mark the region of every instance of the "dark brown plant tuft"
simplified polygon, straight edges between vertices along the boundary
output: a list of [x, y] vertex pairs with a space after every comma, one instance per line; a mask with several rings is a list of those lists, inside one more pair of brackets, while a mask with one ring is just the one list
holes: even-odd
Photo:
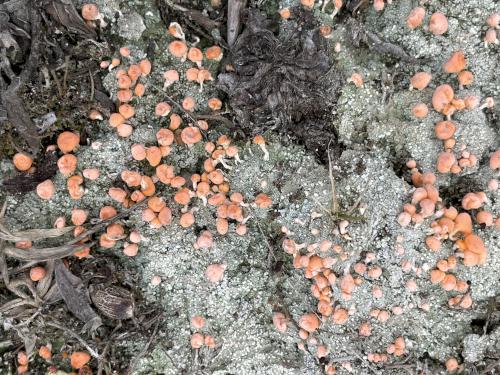
[[231, 51], [231, 61], [234, 71], [218, 75], [219, 87], [229, 95], [231, 105], [237, 114], [242, 127], [252, 133], [258, 133], [271, 128], [287, 128], [306, 119], [323, 117], [327, 105], [322, 93], [325, 86], [322, 78], [328, 71], [330, 65], [326, 53], [325, 42], [319, 34], [316, 20], [310, 12], [298, 7], [293, 9], [293, 18], [288, 23], [284, 31], [278, 34], [273, 31], [276, 25], [257, 10], [250, 10], [246, 12], [245, 28], [236, 41]]

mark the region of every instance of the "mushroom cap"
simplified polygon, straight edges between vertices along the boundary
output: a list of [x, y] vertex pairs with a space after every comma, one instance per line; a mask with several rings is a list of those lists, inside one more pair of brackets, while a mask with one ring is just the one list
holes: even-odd
[[215, 111], [221, 109], [222, 105], [222, 101], [218, 98], [214, 98], [216, 97], [209, 99], [207, 104], [210, 109]]
[[465, 195], [462, 200], [462, 207], [467, 210], [473, 209], [477, 209], [481, 207], [483, 203], [483, 201], [480, 196], [477, 193], [471, 192]]
[[100, 14], [99, 9], [96, 4], [84, 4], [81, 11], [82, 17], [84, 19], [87, 21], [93, 21], [98, 19]]
[[410, 80], [411, 86], [416, 89], [421, 90], [427, 87], [430, 82], [432, 78], [432, 74], [428, 72], [418, 72], [412, 76]]
[[484, 243], [480, 237], [474, 234], [468, 234], [464, 239], [467, 249], [477, 254], [481, 254], [487, 251], [486, 250]]
[[171, 69], [166, 71], [163, 76], [167, 81], [179, 81], [179, 74], [177, 70], [175, 70]]
[[452, 138], [455, 133], [456, 129], [456, 128], [455, 124], [451, 121], [441, 121], [436, 124], [435, 129], [435, 133], [437, 138], [441, 140], [446, 140]]
[[[474, 79], [472, 72], [465, 70], [462, 71], [458, 73], [458, 78], [460, 85], [465, 86], [470, 85], [473, 83]], [[465, 107], [467, 105], [464, 100]]]
[[225, 268], [226, 270], [226, 265], [222, 264], [210, 264], [206, 269], [205, 274], [208, 280], [213, 283], [217, 283], [223, 279]]
[[444, 84], [437, 87], [434, 92], [432, 98], [432, 104], [434, 109], [439, 112], [443, 113], [447, 108], [453, 99], [454, 95], [454, 92], [451, 86], [447, 84]]
[[461, 212], [463, 213], [458, 214], [454, 219], [455, 224], [454, 228], [454, 232], [460, 232], [464, 234], [470, 234], [472, 231], [472, 221], [471, 216], [467, 213]]
[[139, 64], [140, 70], [142, 74], [142, 75], [146, 76], [149, 75], [152, 69], [152, 65], [149, 59], [144, 59], [139, 62]]
[[155, 114], [158, 116], [163, 117], [168, 115], [171, 111], [171, 105], [166, 102], [158, 102], [155, 108]]
[[447, 31], [448, 27], [448, 21], [446, 17], [443, 13], [438, 12], [434, 12], [430, 18], [429, 23], [429, 30], [432, 34], [437, 35], [441, 35], [445, 33]]
[[467, 61], [464, 55], [463, 51], [455, 51], [451, 56], [443, 65], [443, 70], [447, 73], [458, 73], [465, 69], [467, 65]]
[[199, 69], [194, 67], [187, 69], [186, 73], [186, 79], [189, 81], [197, 81], [198, 79]]
[[174, 56], [178, 58], [183, 58], [186, 56], [188, 49], [187, 50], [187, 45], [183, 41], [175, 40], [170, 43], [168, 47], [170, 53]]
[[425, 15], [425, 9], [422, 7], [417, 7], [413, 9], [412, 9], [409, 14], [407, 18], [407, 26], [412, 30], [420, 26], [423, 22]]
[[429, 111], [427, 105], [424, 103], [419, 103], [415, 105], [412, 110], [413, 115], [418, 118], [425, 118], [428, 114]]
[[203, 54], [201, 50], [200, 49], [195, 47], [191, 47], [188, 52], [188, 54], [187, 56], [189, 60], [196, 63], [201, 62], [203, 58]]
[[256, 135], [253, 140], [253, 143], [256, 144], [260, 145], [265, 144], [265, 140], [263, 136], [261, 135]]
[[185, 128], [184, 128], [181, 133], [181, 139], [185, 144], [190, 145], [200, 142], [202, 139], [202, 135], [198, 127], [190, 126]]
[[53, 183], [50, 179], [44, 181], [37, 185], [36, 190], [37, 195], [42, 199], [47, 200], [51, 199], [55, 193], [55, 187]]
[[500, 150], [496, 150], [491, 156], [489, 161], [489, 165], [490, 169], [497, 170], [495, 169], [500, 169]]
[[299, 327], [308, 332], [311, 333], [315, 331], [319, 328], [320, 322], [316, 314], [312, 313], [308, 313], [301, 316], [299, 320]]
[[91, 357], [88, 353], [84, 352], [75, 352], [73, 353], [72, 353], [70, 358], [71, 366], [76, 369], [80, 369], [81, 368], [90, 361]]
[[14, 155], [13, 159], [13, 163], [16, 168], [20, 171], [26, 171], [30, 169], [32, 165], [33, 161], [32, 157], [26, 153], [22, 152], [19, 152]]
[[205, 55], [208, 60], [220, 60], [222, 57], [222, 50], [220, 46], [215, 45], [211, 47], [210, 47], [205, 50]]
[[163, 146], [167, 146], [171, 145], [174, 141], [174, 134], [170, 129], [162, 128], [161, 127], [156, 134], [156, 138], [158, 142], [159, 145]]
[[456, 159], [452, 152], [441, 152], [438, 157], [436, 169], [441, 173], [448, 173], [450, 172], [453, 165], [456, 164]]
[[74, 151], [79, 144], [80, 138], [77, 134], [69, 131], [65, 131], [60, 134], [59, 135], [57, 139], [57, 144], [60, 150], [64, 153], [68, 153]]
[[196, 106], [196, 102], [194, 98], [190, 96], [188, 96], [184, 98], [182, 102], [182, 107], [186, 110], [191, 112], [194, 111], [194, 110]]

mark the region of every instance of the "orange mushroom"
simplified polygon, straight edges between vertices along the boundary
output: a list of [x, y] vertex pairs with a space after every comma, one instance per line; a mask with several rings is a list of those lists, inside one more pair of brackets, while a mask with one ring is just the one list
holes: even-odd
[[53, 183], [50, 179], [48, 179], [38, 184], [36, 188], [36, 192], [38, 196], [42, 199], [47, 200], [49, 200], [54, 196], [55, 192], [55, 187]]
[[224, 275], [224, 272], [226, 268], [226, 265], [222, 264], [211, 264], [206, 268], [205, 275], [210, 282], [215, 283], [219, 282], [223, 279]]
[[189, 126], [189, 127], [184, 128], [181, 133], [181, 139], [183, 143], [189, 146], [191, 146], [201, 141], [202, 139], [202, 135], [198, 127]]
[[443, 13], [437, 12], [431, 15], [429, 22], [429, 30], [432, 34], [437, 35], [441, 35], [445, 33], [448, 29], [448, 21], [446, 17]]
[[179, 74], [177, 71], [172, 69], [167, 71], [163, 74], [165, 81], [163, 88], [165, 89], [170, 86], [175, 82], [179, 81]]
[[196, 102], [194, 98], [190, 96], [188, 96], [184, 98], [182, 102], [182, 106], [186, 111], [193, 112], [196, 106]]
[[443, 65], [443, 70], [447, 73], [458, 73], [465, 69], [467, 65], [467, 61], [464, 55], [463, 51], [455, 51], [451, 56]]
[[182, 41], [177, 40], [172, 42], [171, 42], [168, 47], [170, 53], [174, 56], [178, 58], [183, 62], [186, 60], [188, 50], [187, 47], [186, 43]]
[[219, 61], [222, 59], [223, 55], [221, 47], [215, 45], [210, 47], [205, 50], [205, 55], [208, 60], [212, 60]]
[[490, 169], [495, 170], [500, 169], [500, 150], [496, 150], [491, 156], [489, 161], [489, 165]]
[[187, 57], [190, 61], [196, 63], [199, 68], [201, 68], [202, 65], [203, 55], [202, 51], [198, 48], [194, 47], [191, 47], [188, 52]]
[[66, 154], [75, 150], [79, 144], [80, 138], [76, 133], [75, 133], [67, 131], [60, 133], [57, 139], [57, 145], [62, 152]]
[[446, 140], [452, 138], [456, 130], [456, 128], [453, 122], [451, 121], [441, 121], [436, 124], [435, 129], [435, 133], [437, 138], [441, 140]]
[[450, 104], [454, 97], [454, 93], [452, 88], [449, 84], [445, 84], [437, 87], [434, 92], [432, 98], [432, 102], [433, 108], [437, 111], [446, 115], [451, 114], [453, 111], [450, 112]]
[[441, 173], [449, 173], [454, 165], [456, 164], [456, 159], [452, 152], [441, 152], [438, 157], [436, 168]]
[[89, 362], [91, 358], [89, 354], [85, 352], [73, 352], [70, 358], [71, 366], [76, 369], [80, 369], [81, 368]]
[[155, 109], [155, 113], [157, 116], [164, 117], [168, 115], [171, 111], [171, 106], [166, 102], [160, 102], [156, 105]]
[[420, 119], [425, 118], [428, 114], [429, 111], [427, 105], [423, 103], [419, 103], [413, 107], [412, 112], [415, 117]]
[[319, 328], [320, 322], [316, 314], [312, 313], [308, 313], [301, 316], [299, 320], [299, 327], [306, 331], [306, 332], [310, 333], [314, 332]]
[[407, 26], [412, 30], [420, 26], [423, 22], [425, 15], [425, 9], [422, 7], [417, 7], [413, 9], [412, 9], [407, 18], [406, 23], [407, 21]]
[[13, 163], [16, 168], [20, 171], [28, 171], [31, 167], [33, 163], [33, 160], [31, 156], [26, 153], [22, 152], [19, 152], [14, 155], [13, 159]]

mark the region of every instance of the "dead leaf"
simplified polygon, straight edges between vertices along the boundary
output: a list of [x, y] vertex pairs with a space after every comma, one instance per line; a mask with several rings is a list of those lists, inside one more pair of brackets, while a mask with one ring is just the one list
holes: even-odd
[[47, 2], [45, 9], [55, 21], [66, 27], [69, 31], [91, 38], [96, 37], [96, 33], [85, 23], [78, 12], [75, 8], [71, 0], [51, 0]]
[[81, 279], [71, 273], [60, 260], [55, 260], [55, 278], [59, 291], [69, 310], [88, 327], [93, 331], [103, 324], [102, 323], [101, 319], [90, 305], [90, 300], [87, 289], [84, 285]]

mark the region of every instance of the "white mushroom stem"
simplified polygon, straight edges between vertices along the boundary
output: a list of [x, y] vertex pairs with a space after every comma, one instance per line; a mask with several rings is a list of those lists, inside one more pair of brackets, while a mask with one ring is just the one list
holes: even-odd
[[324, 0], [323, 3], [321, 10], [323, 12], [325, 12], [325, 10], [327, 6], [330, 2], [332, 0]]
[[323, 214], [313, 211], [310, 216], [311, 216], [311, 219], [314, 219], [319, 218], [323, 216]]
[[226, 168], [230, 170], [233, 168], [227, 164], [225, 160], [221, 155], [217, 160], [219, 162]]
[[264, 154], [264, 158], [262, 158], [266, 161], [270, 160], [269, 159], [269, 153], [267, 149], [265, 144], [259, 144], [259, 146], [263, 152]]
[[296, 244], [295, 247], [296, 250], [300, 250], [307, 247], [308, 245], [307, 243], [304, 243], [300, 244]]
[[488, 97], [484, 100], [486, 101], [479, 107], [480, 110], [486, 108], [490, 108], [494, 107], [495, 103], [493, 98], [492, 97]]
[[163, 86], [163, 90], [165, 90], [172, 85], [175, 81], [167, 80], [166, 79]]
[[202, 195], [198, 196], [198, 198], [202, 200], [204, 206], [207, 206], [207, 197]]
[[298, 218], [297, 218], [293, 221], [296, 223], [302, 226], [305, 226], [306, 223]]
[[281, 232], [285, 234], [290, 237], [294, 235], [295, 233], [289, 230], [286, 226], [282, 226], [281, 228]]
[[250, 215], [248, 216], [242, 220], [241, 224], [246, 224], [247, 221], [251, 218], [253, 217]]
[[103, 18], [102, 14], [99, 14], [98, 18], [96, 19], [100, 22], [99, 23], [100, 28], [104, 28], [108, 25], [107, 24], [104, 20], [104, 16]]
[[238, 153], [236, 153], [234, 157], [235, 161], [235, 164], [242, 163], [242, 160], [240, 158]]
[[340, 234], [346, 234], [347, 232], [347, 227], [349, 224], [349, 222], [345, 220], [341, 220], [339, 224], [339, 228]]
[[191, 42], [192, 47], [196, 47], [196, 45], [200, 42], [200, 38], [196, 36], [194, 36], [194, 40], [195, 41]]
[[334, 12], [333, 10], [332, 14], [330, 14], [330, 18], [332, 19], [336, 16], [340, 9], [341, 8], [334, 8]]
[[170, 23], [169, 28], [174, 28], [175, 30], [174, 37], [182, 40], [185, 41], [185, 35], [182, 28], [179, 23], [175, 22], [171, 22], [173, 23]]

